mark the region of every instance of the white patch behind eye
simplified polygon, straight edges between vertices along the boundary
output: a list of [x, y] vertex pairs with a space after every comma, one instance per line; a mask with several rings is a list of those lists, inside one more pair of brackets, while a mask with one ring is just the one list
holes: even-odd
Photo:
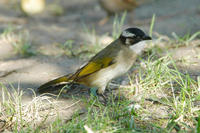
[[126, 38], [125, 41], [126, 46], [127, 45], [131, 45], [132, 43], [132, 41], [130, 39]]
[[122, 34], [122, 36], [127, 37], [135, 37], [136, 35], [132, 33], [125, 31], [123, 31]]
[[131, 49], [137, 54], [141, 54], [141, 52], [145, 49], [146, 45], [146, 41], [141, 41], [135, 44], [130, 46]]

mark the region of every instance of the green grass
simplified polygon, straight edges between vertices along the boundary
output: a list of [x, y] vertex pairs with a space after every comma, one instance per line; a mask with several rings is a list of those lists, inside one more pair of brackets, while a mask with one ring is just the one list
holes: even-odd
[[75, 40], [68, 40], [64, 43], [62, 44], [60, 43], [56, 45], [63, 50], [62, 55], [65, 55], [69, 57], [78, 57], [82, 59], [88, 59], [95, 55], [100, 50], [104, 47], [101, 45], [99, 36], [97, 36], [96, 31], [94, 28], [89, 27], [85, 25], [83, 25], [82, 34], [84, 34], [84, 38], [86, 39], [79, 44], [77, 44], [73, 41]]
[[[51, 106], [56, 108], [55, 99], [51, 99], [55, 102], [49, 102], [45, 105], [41, 105], [41, 101], [45, 99], [45, 96], [35, 97], [36, 100], [31, 101], [28, 105], [22, 105], [21, 99], [23, 94], [22, 91], [9, 92], [5, 85], [1, 87], [2, 101], [0, 110], [1, 114], [0, 118], [2, 118], [10, 124], [11, 130], [15, 132], [19, 131], [26, 132], [40, 132], [41, 130], [45, 132], [86, 132], [84, 126], [90, 127], [92, 131], [97, 132], [170, 132], [176, 130], [180, 132], [199, 131], [199, 119], [200, 107], [193, 104], [200, 99], [200, 93], [198, 89], [200, 83], [191, 78], [188, 74], [184, 74], [178, 71], [175, 64], [175, 61], [168, 55], [161, 57], [157, 57], [153, 55], [149, 55], [147, 59], [139, 61], [143, 64], [139, 67], [137, 74], [130, 75], [131, 86], [120, 88], [121, 95], [125, 92], [125, 98], [120, 100], [114, 100], [114, 96], [110, 95], [108, 104], [104, 105], [97, 99], [93, 97], [89, 99], [82, 98], [82, 100], [86, 105], [87, 112], [83, 118], [77, 113], [74, 114], [71, 120], [65, 123], [59, 118], [53, 122], [47, 128], [41, 128], [43, 122], [36, 123], [36, 121], [41, 118], [44, 122], [48, 116], [48, 109], [45, 117], [40, 116], [40, 112], [39, 110], [45, 106]], [[157, 113], [163, 111], [167, 113], [163, 116]], [[28, 114], [32, 116], [28, 120], [27, 117]], [[6, 96], [9, 100], [4, 100]], [[56, 114], [56, 109], [52, 111]], [[135, 93], [138, 88], [139, 92]], [[165, 110], [161, 110], [163, 106]], [[35, 123], [32, 126], [30, 123]], [[139, 98], [141, 100], [134, 100]]]
[[72, 40], [68, 40], [63, 44], [58, 44], [59, 47], [63, 50], [63, 54], [70, 57], [77, 56], [74, 54], [73, 47], [74, 41]]
[[[129, 84], [125, 86], [119, 84], [119, 95], [110, 94], [108, 97], [108, 102], [106, 105], [102, 104], [98, 98], [93, 97], [87, 98], [83, 97], [78, 99], [84, 103], [86, 111], [81, 116], [79, 112], [75, 112], [70, 120], [66, 122], [62, 120], [62, 116], [58, 113], [59, 107], [59, 99], [53, 95], [48, 96], [42, 95], [38, 96], [37, 97], [33, 90], [33, 99], [27, 103], [23, 103], [23, 98], [24, 92], [11, 86], [7, 87], [1, 84], [0, 89], [0, 123], [5, 123], [0, 128], [0, 132], [6, 130], [6, 129], [13, 132], [63, 132], [71, 133], [82, 132], [88, 132], [85, 130], [91, 130], [94, 132], [115, 132], [117, 133], [122, 132], [133, 133], [131, 132], [141, 133], [145, 132], [162, 133], [178, 132], [182, 133], [191, 132], [200, 132], [200, 107], [198, 104], [200, 100], [200, 77], [194, 78], [187, 73], [181, 73], [176, 65], [177, 60], [174, 60], [172, 55], [166, 52], [180, 47], [187, 46], [194, 43], [199, 44], [197, 37], [200, 33], [198, 32], [192, 35], [187, 35], [187, 37], [181, 38], [177, 36], [173, 39], [167, 38], [159, 35], [152, 47], [148, 49], [142, 57], [140, 57], [133, 67], [134, 71], [129, 73]], [[70, 56], [74, 54], [76, 56], [77, 53], [73, 53], [73, 41], [71, 39], [62, 45], [62, 49], [66, 52], [65, 54]], [[115, 20], [114, 24], [113, 37], [119, 36], [119, 29], [123, 24], [124, 18]], [[155, 18], [153, 15], [151, 27], [149, 31], [152, 37], [154, 34], [153, 30]], [[52, 115], [57, 119], [52, 119], [51, 123], [47, 125], [45, 124]], [[96, 36], [95, 30], [87, 30], [86, 32]], [[97, 39], [93, 48], [99, 50], [98, 46], [99, 44]], [[9, 35], [13, 31], [9, 29], [3, 34]], [[24, 54], [21, 50], [23, 51], [20, 46], [18, 53]], [[121, 99], [116, 100], [116, 97], [121, 97]], [[19, 44], [25, 44], [23, 40]], [[164, 47], [159, 44], [165, 44], [165, 47]], [[71, 98], [76, 101], [77, 98]]]
[[124, 24], [127, 13], [128, 12], [124, 12], [121, 18], [118, 17], [118, 15], [116, 15], [113, 22], [113, 26], [112, 37], [114, 40], [118, 38], [120, 36], [122, 29], [123, 31], [122, 27]]
[[154, 14], [153, 14], [151, 23], [149, 31], [150, 38], [151, 36], [152, 38], [153, 30], [155, 22], [156, 15]]
[[189, 35], [189, 33], [181, 37], [177, 35], [177, 34], [173, 32], [172, 34], [174, 38], [179, 44], [179, 46], [189, 46], [190, 42], [194, 40], [196, 38], [200, 36], [200, 31], [199, 31], [191, 35], [190, 33]]
[[29, 32], [24, 30], [25, 31], [20, 31], [15, 28], [12, 26], [8, 26], [8, 28], [6, 28], [0, 36], [2, 41], [3, 39], [7, 44], [12, 46], [13, 50], [14, 53], [23, 57], [28, 57], [36, 54], [36, 50], [35, 52], [32, 47], [32, 42], [30, 41], [30, 37]]

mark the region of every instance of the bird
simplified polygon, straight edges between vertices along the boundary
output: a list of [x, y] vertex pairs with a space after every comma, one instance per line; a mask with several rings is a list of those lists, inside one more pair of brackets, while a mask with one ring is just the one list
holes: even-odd
[[29, 16], [41, 13], [45, 8], [45, 0], [21, 0], [20, 5], [21, 10], [25, 15]]
[[119, 37], [110, 44], [103, 49], [90, 59], [86, 64], [79, 68], [76, 72], [68, 74], [48, 82], [42, 85], [38, 88], [38, 92], [41, 93], [48, 92], [48, 91], [53, 89], [54, 90], [58, 89], [60, 87], [55, 87], [63, 84], [74, 83], [78, 83], [86, 86], [92, 88], [98, 92], [96, 93], [100, 95], [102, 94], [103, 95], [108, 83], [113, 79], [118, 77], [124, 74], [129, 70], [136, 60], [138, 54], [139, 54], [145, 49], [146, 45], [144, 41], [153, 39], [151, 37], [145, 34], [142, 30], [138, 28], [132, 27], [133, 28], [128, 28], [122, 31], [122, 32]]
[[129, 12], [131, 11], [138, 6], [138, 2], [135, 1], [137, 0], [99, 0], [99, 3], [102, 8], [107, 12], [107, 17], [106, 17], [99, 22], [99, 25], [102, 25], [106, 23], [110, 17], [121, 12], [127, 11]]

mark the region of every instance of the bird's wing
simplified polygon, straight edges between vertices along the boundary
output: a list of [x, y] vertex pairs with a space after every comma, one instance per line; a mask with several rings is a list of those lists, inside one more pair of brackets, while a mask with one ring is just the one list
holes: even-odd
[[86, 65], [81, 68], [72, 76], [74, 80], [75, 81], [87, 76], [88, 76], [98, 71], [111, 65], [114, 64], [115, 61], [114, 60], [112, 57], [105, 57], [103, 58], [89, 61]]
[[56, 90], [56, 88], [59, 88], [57, 87], [63, 84], [66, 84], [72, 81], [68, 78], [71, 77], [72, 74], [68, 74], [68, 75], [63, 76], [56, 79], [50, 81], [42, 85], [37, 89], [39, 93], [42, 93], [50, 91]]
[[77, 71], [76, 73], [72, 75], [71, 79], [75, 81], [78, 81], [80, 79], [90, 75], [102, 69], [110, 66], [115, 63], [116, 63], [116, 58], [120, 50], [119, 46], [120, 48], [119, 42], [116, 41], [112, 43], [105, 48], [97, 54], [92, 58], [91, 59], [89, 62], [78, 70]]
[[55, 90], [58, 90], [55, 88], [60, 88], [57, 86], [63, 86], [61, 85], [66, 84], [71, 82], [75, 82], [82, 78], [90, 75], [100, 70], [113, 64], [114, 62], [113, 58], [109, 57], [103, 57], [105, 58], [94, 60], [96, 61], [89, 61], [86, 65], [81, 68], [74, 74], [69, 74], [58, 78], [48, 82], [42, 85], [38, 88], [38, 91], [41, 93], [47, 92]]

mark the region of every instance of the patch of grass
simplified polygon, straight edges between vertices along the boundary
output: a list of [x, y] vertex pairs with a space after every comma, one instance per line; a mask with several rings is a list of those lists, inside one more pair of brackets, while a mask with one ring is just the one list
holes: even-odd
[[180, 48], [180, 46], [189, 46], [190, 43], [199, 36], [200, 36], [200, 31], [197, 32], [193, 34], [192, 35], [188, 33], [189, 34], [187, 34], [182, 37], [178, 36], [174, 31], [172, 34], [172, 35], [174, 38], [177, 44], [178, 43]]
[[99, 38], [96, 33], [95, 29], [94, 28], [90, 28], [84, 25], [83, 32], [83, 37], [85, 38], [85, 42], [82, 42], [84, 43], [73, 45], [76, 43], [72, 40], [68, 40], [63, 44], [59, 44], [58, 46], [64, 51], [63, 54], [68, 56], [69, 57], [73, 57], [78, 56], [78, 57], [83, 59], [87, 59], [95, 55], [98, 51], [102, 49], [103, 47], [100, 43]]
[[150, 38], [151, 36], [152, 38], [153, 30], [155, 22], [156, 15], [154, 14], [153, 14], [151, 23], [149, 31]]
[[114, 40], [118, 38], [121, 33], [122, 29], [122, 27], [124, 24], [125, 19], [127, 14], [127, 12], [124, 12], [121, 18], [118, 17], [118, 15], [116, 15], [113, 22], [113, 26], [112, 37]]
[[[92, 131], [97, 132], [120, 132], [127, 131], [125, 132], [142, 131], [135, 125], [134, 119], [137, 118], [137, 117], [134, 111], [134, 108], [130, 107], [129, 108], [130, 102], [131, 101], [125, 100], [127, 99], [114, 101], [114, 99], [110, 99], [112, 100], [105, 106], [100, 103], [99, 102], [96, 98], [90, 98], [89, 100], [85, 98], [85, 102], [87, 102], [88, 103], [86, 109], [87, 107], [88, 112], [84, 118], [80, 117], [75, 114], [70, 122], [64, 124], [61, 122], [54, 123], [54, 128], [51, 128], [51, 132], [81, 132], [85, 131], [85, 126], [89, 127]], [[57, 124], [60, 126], [57, 131]], [[129, 118], [133, 117], [132, 118], [132, 119]], [[146, 130], [141, 130], [144, 131]]]
[[32, 100], [28, 102], [28, 100], [26, 103], [22, 102], [23, 95], [25, 94], [24, 91], [15, 88], [11, 86], [11, 88], [6, 87], [2, 84], [0, 84], [0, 102], [0, 120], [3, 124], [1, 125], [0, 132], [2, 132], [6, 130], [14, 132], [30, 132], [39, 131], [43, 126], [43, 122], [47, 120], [47, 118], [49, 115], [49, 113], [56, 115], [57, 114], [56, 107], [57, 101], [50, 97], [41, 95], [36, 97], [36, 96], [33, 90], [34, 96]]
[[[100, 43], [100, 38], [96, 33], [96, 32], [95, 28], [89, 28], [88, 26], [84, 25], [83, 26], [83, 31], [84, 35], [83, 35], [86, 41], [87, 42], [85, 42], [81, 44], [80, 43], [78, 47], [77, 48], [74, 44], [73, 46], [74, 42], [73, 40], [68, 40], [63, 44], [59, 44], [58, 46], [64, 51], [63, 54], [69, 56], [69, 57], [73, 57], [77, 56], [84, 59], [87, 58], [89, 58], [93, 56], [101, 50], [101, 49], [106, 46], [102, 46], [101, 41]], [[114, 39], [118, 38], [122, 30], [122, 27], [124, 23], [126, 16], [127, 13], [125, 11], [120, 19], [116, 14], [113, 24], [112, 38]], [[106, 34], [107, 36], [107, 33]]]
[[[160, 36], [155, 40], [154, 44], [165, 44], [165, 46], [159, 46], [151, 47], [144, 58], [139, 60], [134, 67], [137, 70], [132, 73], [129, 76], [130, 83], [126, 86], [119, 86], [119, 97], [124, 97], [116, 99], [116, 96], [112, 95], [108, 96], [108, 103], [104, 105], [96, 98], [91, 96], [90, 98], [80, 98], [85, 105], [87, 112], [82, 116], [78, 112], [73, 115], [71, 119], [66, 122], [65, 123], [59, 115], [57, 98], [48, 97], [43, 95], [39, 96], [34, 96], [32, 101], [25, 103], [22, 102], [23, 91], [16, 91], [14, 87], [12, 92], [5, 86], [1, 85], [0, 119], [0, 123], [4, 123], [0, 131], [7, 129], [14, 132], [42, 132], [40, 131], [49, 132], [86, 132], [90, 130], [92, 132], [149, 132], [157, 133], [180, 132], [199, 132], [200, 128], [200, 120], [199, 116], [200, 112], [200, 108], [199, 104], [200, 98], [200, 78], [194, 79], [187, 73], [181, 73], [176, 65], [176, 61], [172, 58], [170, 54], [160, 54], [172, 48], [171, 43], [178, 47], [183, 45], [178, 45], [185, 43], [191, 44], [199, 34], [198, 32], [181, 40], [179, 36], [173, 40], [165, 36]], [[77, 55], [81, 53], [77, 52], [76, 54], [73, 50], [73, 40], [68, 40], [62, 47], [66, 55]], [[98, 38], [95, 38], [91, 47], [86, 46], [80, 47], [80, 52], [89, 51], [95, 51], [93, 54], [100, 50], [99, 45]], [[124, 20], [124, 17], [120, 20], [116, 20], [113, 32], [113, 38], [118, 37]], [[85, 31], [93, 36], [97, 36], [95, 29]], [[151, 37], [153, 33], [153, 27], [155, 16], [153, 16], [150, 31]], [[49, 117], [51, 124], [45, 125]], [[11, 34], [9, 28], [5, 34]], [[50, 119], [52, 115], [58, 118], [56, 119]]]
[[20, 55], [21, 56], [26, 57], [31, 56], [36, 54], [36, 50], [35, 52], [32, 48], [32, 44], [30, 40], [30, 36], [28, 31], [19, 31], [15, 28], [11, 26], [8, 27], [8, 28], [4, 30], [4, 31], [0, 36], [2, 40], [11, 45], [12, 45], [13, 49], [15, 53]]
[[58, 44], [59, 47], [63, 50], [63, 54], [68, 56], [71, 57], [76, 56], [74, 53], [73, 48], [74, 40], [68, 40], [63, 44]]
[[[168, 124], [171, 131], [178, 125], [180, 131], [186, 131], [194, 129], [195, 122], [193, 118], [197, 117], [200, 112], [200, 108], [193, 103], [197, 100], [196, 98], [200, 93], [198, 90], [198, 86], [196, 81], [189, 76], [188, 74], [184, 74], [180, 72], [176, 67], [174, 60], [168, 55], [168, 56], [161, 57], [157, 59], [154, 59], [154, 56], [150, 56], [147, 60], [143, 60], [142, 66], [139, 71], [138, 75], [132, 75], [132, 83], [135, 79], [138, 79], [133, 88], [128, 91], [131, 92], [135, 92], [138, 88], [138, 92], [139, 91], [135, 97], [140, 97], [139, 105], [149, 109], [141, 109], [138, 113], [139, 116], [146, 116], [146, 120], [150, 117], [153, 117], [149, 119], [157, 119], [152, 123], [156, 123], [159, 121], [163, 121], [164, 117], [166, 117], [165, 124], [167, 124], [164, 129], [168, 130]], [[157, 113], [164, 111], [159, 109], [162, 107], [164, 108], [166, 105], [170, 113], [163, 114], [163, 116], [154, 114], [157, 110]], [[150, 103], [150, 106], [146, 105], [148, 100], [155, 103], [155, 104]], [[153, 112], [148, 110], [154, 110]]]
[[[89, 58], [95, 55], [100, 50], [104, 47], [106, 46], [102, 46], [101, 42], [100, 41], [101, 36], [99, 37], [96, 33], [96, 32], [95, 28], [89, 28], [85, 25], [82, 27], [84, 27], [83, 30], [85, 34], [84, 33], [84, 38], [90, 38], [88, 39], [90, 44], [88, 46], [88, 42], [87, 42], [83, 44], [78, 48], [76, 50], [76, 54], [74, 54], [80, 56], [80, 58], [85, 58], [85, 57]], [[117, 39], [121, 33], [122, 29], [122, 27], [124, 23], [126, 16], [127, 12], [124, 12], [122, 16], [119, 18], [116, 14], [115, 18], [113, 22], [113, 27], [112, 36], [113, 40]], [[107, 34], [109, 33], [106, 33], [102, 36], [108, 36]]]
[[58, 44], [58, 45], [63, 51], [63, 53], [62, 54], [67, 56], [70, 57], [78, 57], [83, 59], [87, 59], [91, 57], [97, 53], [101, 48], [102, 50], [102, 47], [97, 43], [96, 43], [93, 45], [89, 45], [85, 43], [86, 44], [80, 44], [80, 46], [76, 47], [77, 46], [72, 46], [74, 45], [74, 41], [72, 40], [68, 40], [63, 44]]
[[29, 37], [29, 33], [25, 31], [26, 32], [22, 32], [18, 33], [16, 40], [16, 42], [15, 40], [12, 44], [15, 52], [20, 55], [25, 57], [34, 55], [37, 53], [32, 49], [32, 45]]
[[102, 50], [102, 46], [100, 42], [100, 37], [98, 36], [94, 27], [92, 28], [90, 28], [85, 25], [84, 24], [84, 28], [83, 31], [86, 36], [87, 39], [88, 37], [87, 41], [88, 39], [88, 42], [83, 43], [80, 48], [82, 48], [79, 51], [79, 55], [82, 55], [87, 53], [87, 55], [85, 55], [90, 57], [97, 53], [101, 48]]
[[[74, 114], [71, 120], [65, 123], [60, 119], [54, 120], [48, 127], [42, 128], [43, 124], [48, 118], [49, 111], [55, 115], [58, 113], [56, 109], [56, 101], [52, 99], [46, 101], [52, 101], [45, 105], [41, 100], [45, 100], [45, 97], [36, 97], [28, 104], [22, 104], [21, 99], [23, 92], [12, 93], [8, 92], [6, 87], [2, 86], [3, 90], [1, 103], [0, 110], [1, 114], [0, 118], [10, 124], [11, 131], [38, 132], [42, 130], [46, 132], [86, 132], [86, 127], [87, 127], [94, 132], [158, 132], [162, 133], [173, 132], [194, 132], [199, 130], [199, 120], [195, 119], [199, 117], [200, 108], [197, 104], [200, 98], [199, 85], [199, 80], [194, 80], [187, 74], [181, 73], [177, 68], [174, 60], [168, 55], [160, 57], [155, 55], [155, 53], [150, 53], [147, 59], [140, 59], [140, 67], [138, 67], [138, 71], [130, 76], [130, 86], [120, 88], [121, 96], [124, 92], [126, 97], [116, 100], [114, 95], [110, 95], [107, 105], [103, 105], [97, 98], [91, 97], [88, 99], [81, 99], [86, 105], [87, 112], [84, 116], [81, 116], [77, 113]], [[10, 100], [5, 100], [6, 96]], [[49, 106], [53, 109], [48, 109]], [[41, 112], [40, 110], [46, 110]]]

